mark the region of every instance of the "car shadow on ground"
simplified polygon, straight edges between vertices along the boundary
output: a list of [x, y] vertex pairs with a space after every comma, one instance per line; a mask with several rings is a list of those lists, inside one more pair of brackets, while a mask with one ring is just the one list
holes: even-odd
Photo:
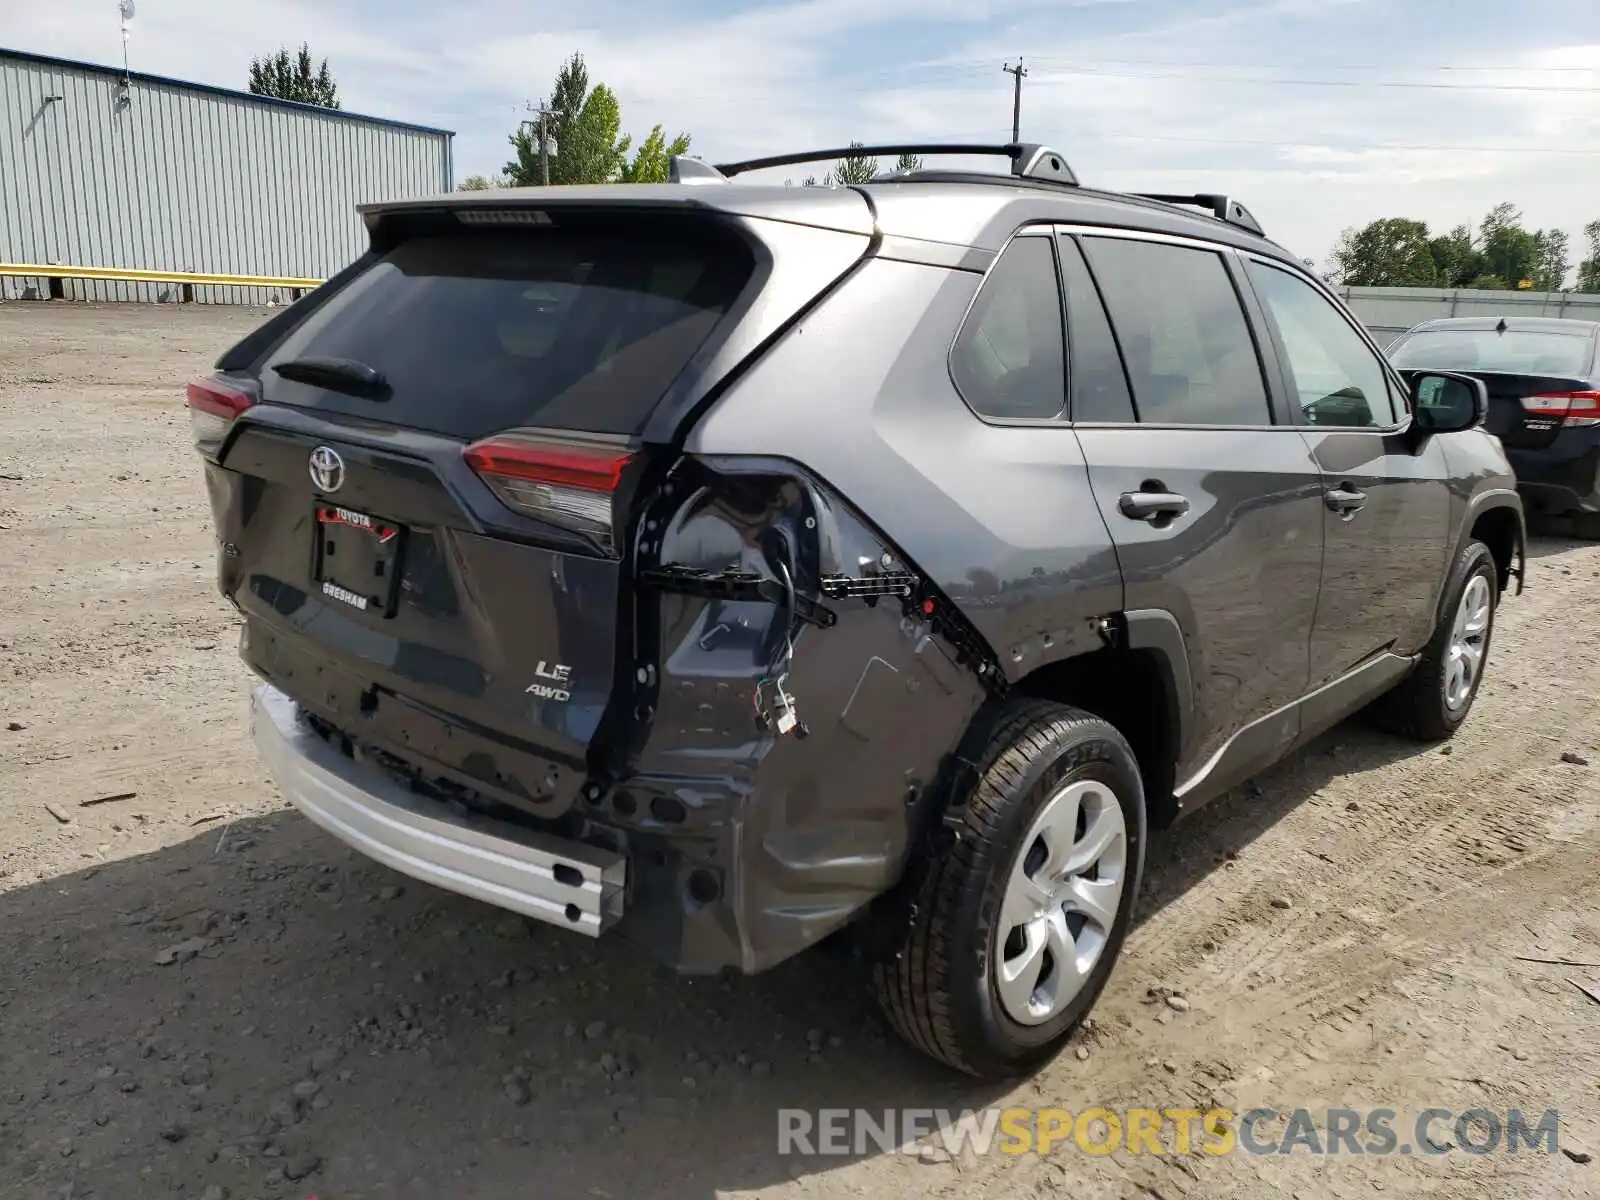
[[1572, 533], [1570, 525], [1560, 519], [1540, 516], [1528, 518], [1528, 532], [1527, 555], [1530, 562], [1555, 558], [1592, 544], [1595, 539], [1579, 537]]
[[[578, 938], [409, 881], [348, 851], [290, 811], [207, 832], [163, 851], [16, 888], [4, 897], [6, 940], [0, 952], [0, 1170], [45, 1194], [111, 1195], [133, 1176], [186, 1194], [216, 1183], [235, 1196], [498, 1196], [526, 1181], [545, 1197], [647, 1195], [688, 1200], [822, 1173], [881, 1148], [869, 1142], [838, 1158], [779, 1154], [779, 1109], [978, 1109], [1011, 1090], [951, 1075], [898, 1043], [875, 1011], [862, 964], [836, 954], [813, 952], [754, 979], [676, 979], [621, 942]], [[1351, 723], [1152, 840], [1142, 920], [1148, 920], [1335, 776], [1425, 751]]]

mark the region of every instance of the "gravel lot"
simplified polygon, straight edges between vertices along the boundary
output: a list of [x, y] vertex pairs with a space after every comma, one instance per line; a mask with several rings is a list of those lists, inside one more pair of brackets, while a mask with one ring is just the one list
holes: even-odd
[[[1600, 605], [1600, 547], [1543, 536], [1534, 546], [1527, 593], [1503, 607], [1488, 680], [1471, 721], [1451, 747], [1422, 751], [1352, 724], [1155, 841], [1144, 916], [1092, 1029], [1035, 1080], [1000, 1090], [950, 1078], [898, 1045], [877, 1018], [855, 965], [819, 952], [754, 980], [676, 980], [615, 945], [542, 930], [404, 879], [349, 853], [283, 806], [250, 747], [235, 618], [215, 593], [208, 509], [182, 406], [182, 385], [263, 315], [260, 311], [16, 303], [0, 305], [0, 1195], [24, 1197], [518, 1197], [926, 1196], [1137, 1198], [1298, 1196], [1585, 1197], [1599, 1193], [1600, 1025], [1600, 967], [1524, 961], [1536, 957], [1600, 965]], [[1086, 1155], [1070, 1145], [1047, 1157], [864, 1154], [802, 1159], [777, 1154], [777, 1108], [975, 1107], [991, 1104], [1178, 1107], [1560, 1109], [1562, 1153], [1335, 1156]]]

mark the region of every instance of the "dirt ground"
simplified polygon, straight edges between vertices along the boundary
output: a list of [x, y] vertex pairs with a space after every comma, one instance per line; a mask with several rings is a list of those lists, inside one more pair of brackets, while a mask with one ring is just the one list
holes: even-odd
[[[1600, 967], [1529, 962], [1534, 957], [1600, 965], [1600, 765], [1600, 605], [1600, 547], [1543, 536], [1534, 545], [1527, 592], [1503, 606], [1488, 679], [1469, 724], [1450, 747], [1423, 751], [1352, 724], [1154, 841], [1143, 917], [1091, 1029], [1034, 1080], [998, 1089], [951, 1077], [899, 1046], [877, 1017], [855, 964], [819, 952], [753, 980], [676, 980], [616, 944], [542, 930], [395, 875], [348, 852], [283, 805], [250, 746], [234, 615], [215, 593], [208, 509], [182, 406], [183, 384], [263, 315], [260, 311], [14, 303], [0, 305], [0, 1195], [26, 1197], [368, 1198], [925, 1196], [1135, 1198], [1299, 1196], [1577, 1197], [1599, 1192], [1600, 1067], [1600, 997]], [[1560, 1110], [1560, 1152], [1363, 1156], [1053, 1154], [780, 1156], [776, 1109], [974, 1107], [1007, 1103], [1066, 1107], [1390, 1108], [1403, 1115], [1425, 1109]]]

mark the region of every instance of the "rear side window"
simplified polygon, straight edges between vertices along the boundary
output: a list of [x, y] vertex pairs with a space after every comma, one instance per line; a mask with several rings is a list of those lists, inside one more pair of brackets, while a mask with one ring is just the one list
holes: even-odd
[[1051, 238], [1022, 235], [1005, 250], [983, 284], [951, 351], [951, 374], [966, 403], [980, 416], [999, 419], [1052, 419], [1065, 409], [1065, 351], [1061, 301]]
[[1389, 356], [1397, 368], [1472, 371], [1530, 375], [1586, 377], [1591, 362], [1593, 339], [1588, 335], [1512, 329], [1499, 334], [1493, 328], [1482, 330], [1458, 329], [1425, 330], [1409, 335]]
[[1263, 372], [1238, 294], [1221, 256], [1212, 251], [1164, 243], [1088, 236], [1083, 244], [1105, 300], [1125, 361], [1142, 423], [1259, 426], [1272, 423]]
[[[419, 237], [401, 244], [313, 313], [271, 353], [261, 373], [270, 401], [332, 410], [466, 439], [524, 425], [618, 434], [635, 433], [748, 282], [752, 262], [741, 246], [693, 240], [645, 240], [620, 236], [552, 231], [464, 233]], [[272, 364], [303, 357], [336, 357], [364, 363], [382, 373], [392, 392], [381, 402], [280, 378], [271, 371]]]
[[1102, 302], [1076, 242], [1064, 236], [1058, 244], [1067, 298], [1071, 368], [1071, 418], [1075, 422], [1130, 423], [1136, 418], [1127, 380]]

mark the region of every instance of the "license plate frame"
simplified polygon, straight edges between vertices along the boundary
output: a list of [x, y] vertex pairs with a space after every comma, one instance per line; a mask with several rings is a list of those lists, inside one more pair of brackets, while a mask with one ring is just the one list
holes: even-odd
[[313, 509], [314, 540], [312, 570], [313, 582], [324, 598], [350, 609], [386, 619], [395, 615], [406, 529], [392, 520], [325, 502], [318, 502]]

